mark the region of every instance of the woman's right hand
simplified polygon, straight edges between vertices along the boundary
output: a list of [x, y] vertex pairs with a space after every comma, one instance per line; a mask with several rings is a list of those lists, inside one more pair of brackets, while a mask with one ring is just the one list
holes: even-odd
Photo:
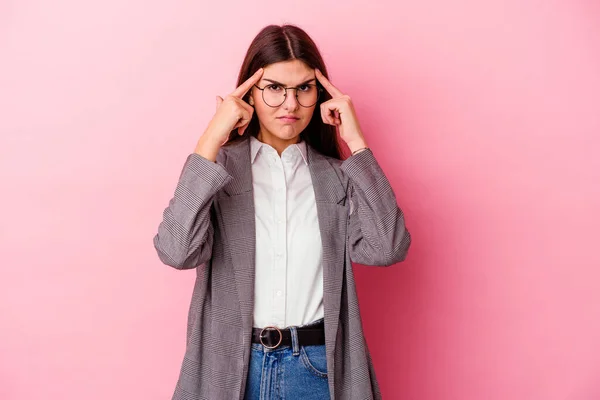
[[221, 146], [226, 142], [232, 130], [237, 128], [240, 135], [246, 130], [254, 112], [254, 108], [242, 99], [246, 94], [261, 78], [264, 70], [261, 68], [253, 75], [230, 94], [223, 99], [217, 95], [217, 109], [215, 114], [202, 137], [213, 143], [217, 143]]

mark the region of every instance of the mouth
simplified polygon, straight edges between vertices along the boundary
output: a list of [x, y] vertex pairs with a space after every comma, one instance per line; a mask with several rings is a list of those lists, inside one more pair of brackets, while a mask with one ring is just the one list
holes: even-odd
[[291, 123], [295, 122], [299, 120], [299, 118], [294, 116], [284, 116], [282, 117], [278, 117], [277, 119], [285, 123]]

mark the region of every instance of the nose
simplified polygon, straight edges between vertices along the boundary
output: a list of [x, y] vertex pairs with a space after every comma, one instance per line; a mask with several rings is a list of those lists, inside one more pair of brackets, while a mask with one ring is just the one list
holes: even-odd
[[286, 91], [286, 96], [284, 101], [283, 106], [285, 110], [294, 110], [298, 108], [299, 104], [297, 100], [296, 94], [296, 90], [295, 88], [291, 88], [287, 90]]

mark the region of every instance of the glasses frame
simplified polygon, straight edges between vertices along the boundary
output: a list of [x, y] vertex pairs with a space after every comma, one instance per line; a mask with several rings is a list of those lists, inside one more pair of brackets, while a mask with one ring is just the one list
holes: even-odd
[[279, 84], [271, 84], [267, 84], [265, 87], [261, 88], [255, 84], [253, 86], [260, 90], [261, 89], [263, 102], [268, 106], [272, 108], [276, 108], [284, 104], [287, 98], [287, 93], [288, 89], [294, 89], [296, 90], [295, 94], [296, 100], [301, 107], [308, 108], [315, 106], [318, 102], [323, 89], [320, 85], [316, 84], [311, 84], [307, 83], [299, 86], [315, 86], [317, 89], [317, 98], [315, 103], [309, 106], [305, 106], [300, 103], [298, 99], [298, 92], [299, 88], [298, 86], [290, 87], [283, 87], [284, 91], [284, 97], [282, 102], [278, 106], [273, 106], [267, 103], [264, 97], [264, 90], [269, 86], [275, 85], [284, 86]]

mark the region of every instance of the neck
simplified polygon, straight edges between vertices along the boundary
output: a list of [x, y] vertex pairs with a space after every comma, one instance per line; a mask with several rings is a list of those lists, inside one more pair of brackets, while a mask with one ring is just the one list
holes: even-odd
[[265, 131], [262, 128], [257, 135], [257, 139], [262, 142], [271, 146], [276, 150], [279, 156], [281, 156], [282, 152], [290, 145], [298, 143], [300, 140], [300, 134], [290, 139], [282, 139]]

